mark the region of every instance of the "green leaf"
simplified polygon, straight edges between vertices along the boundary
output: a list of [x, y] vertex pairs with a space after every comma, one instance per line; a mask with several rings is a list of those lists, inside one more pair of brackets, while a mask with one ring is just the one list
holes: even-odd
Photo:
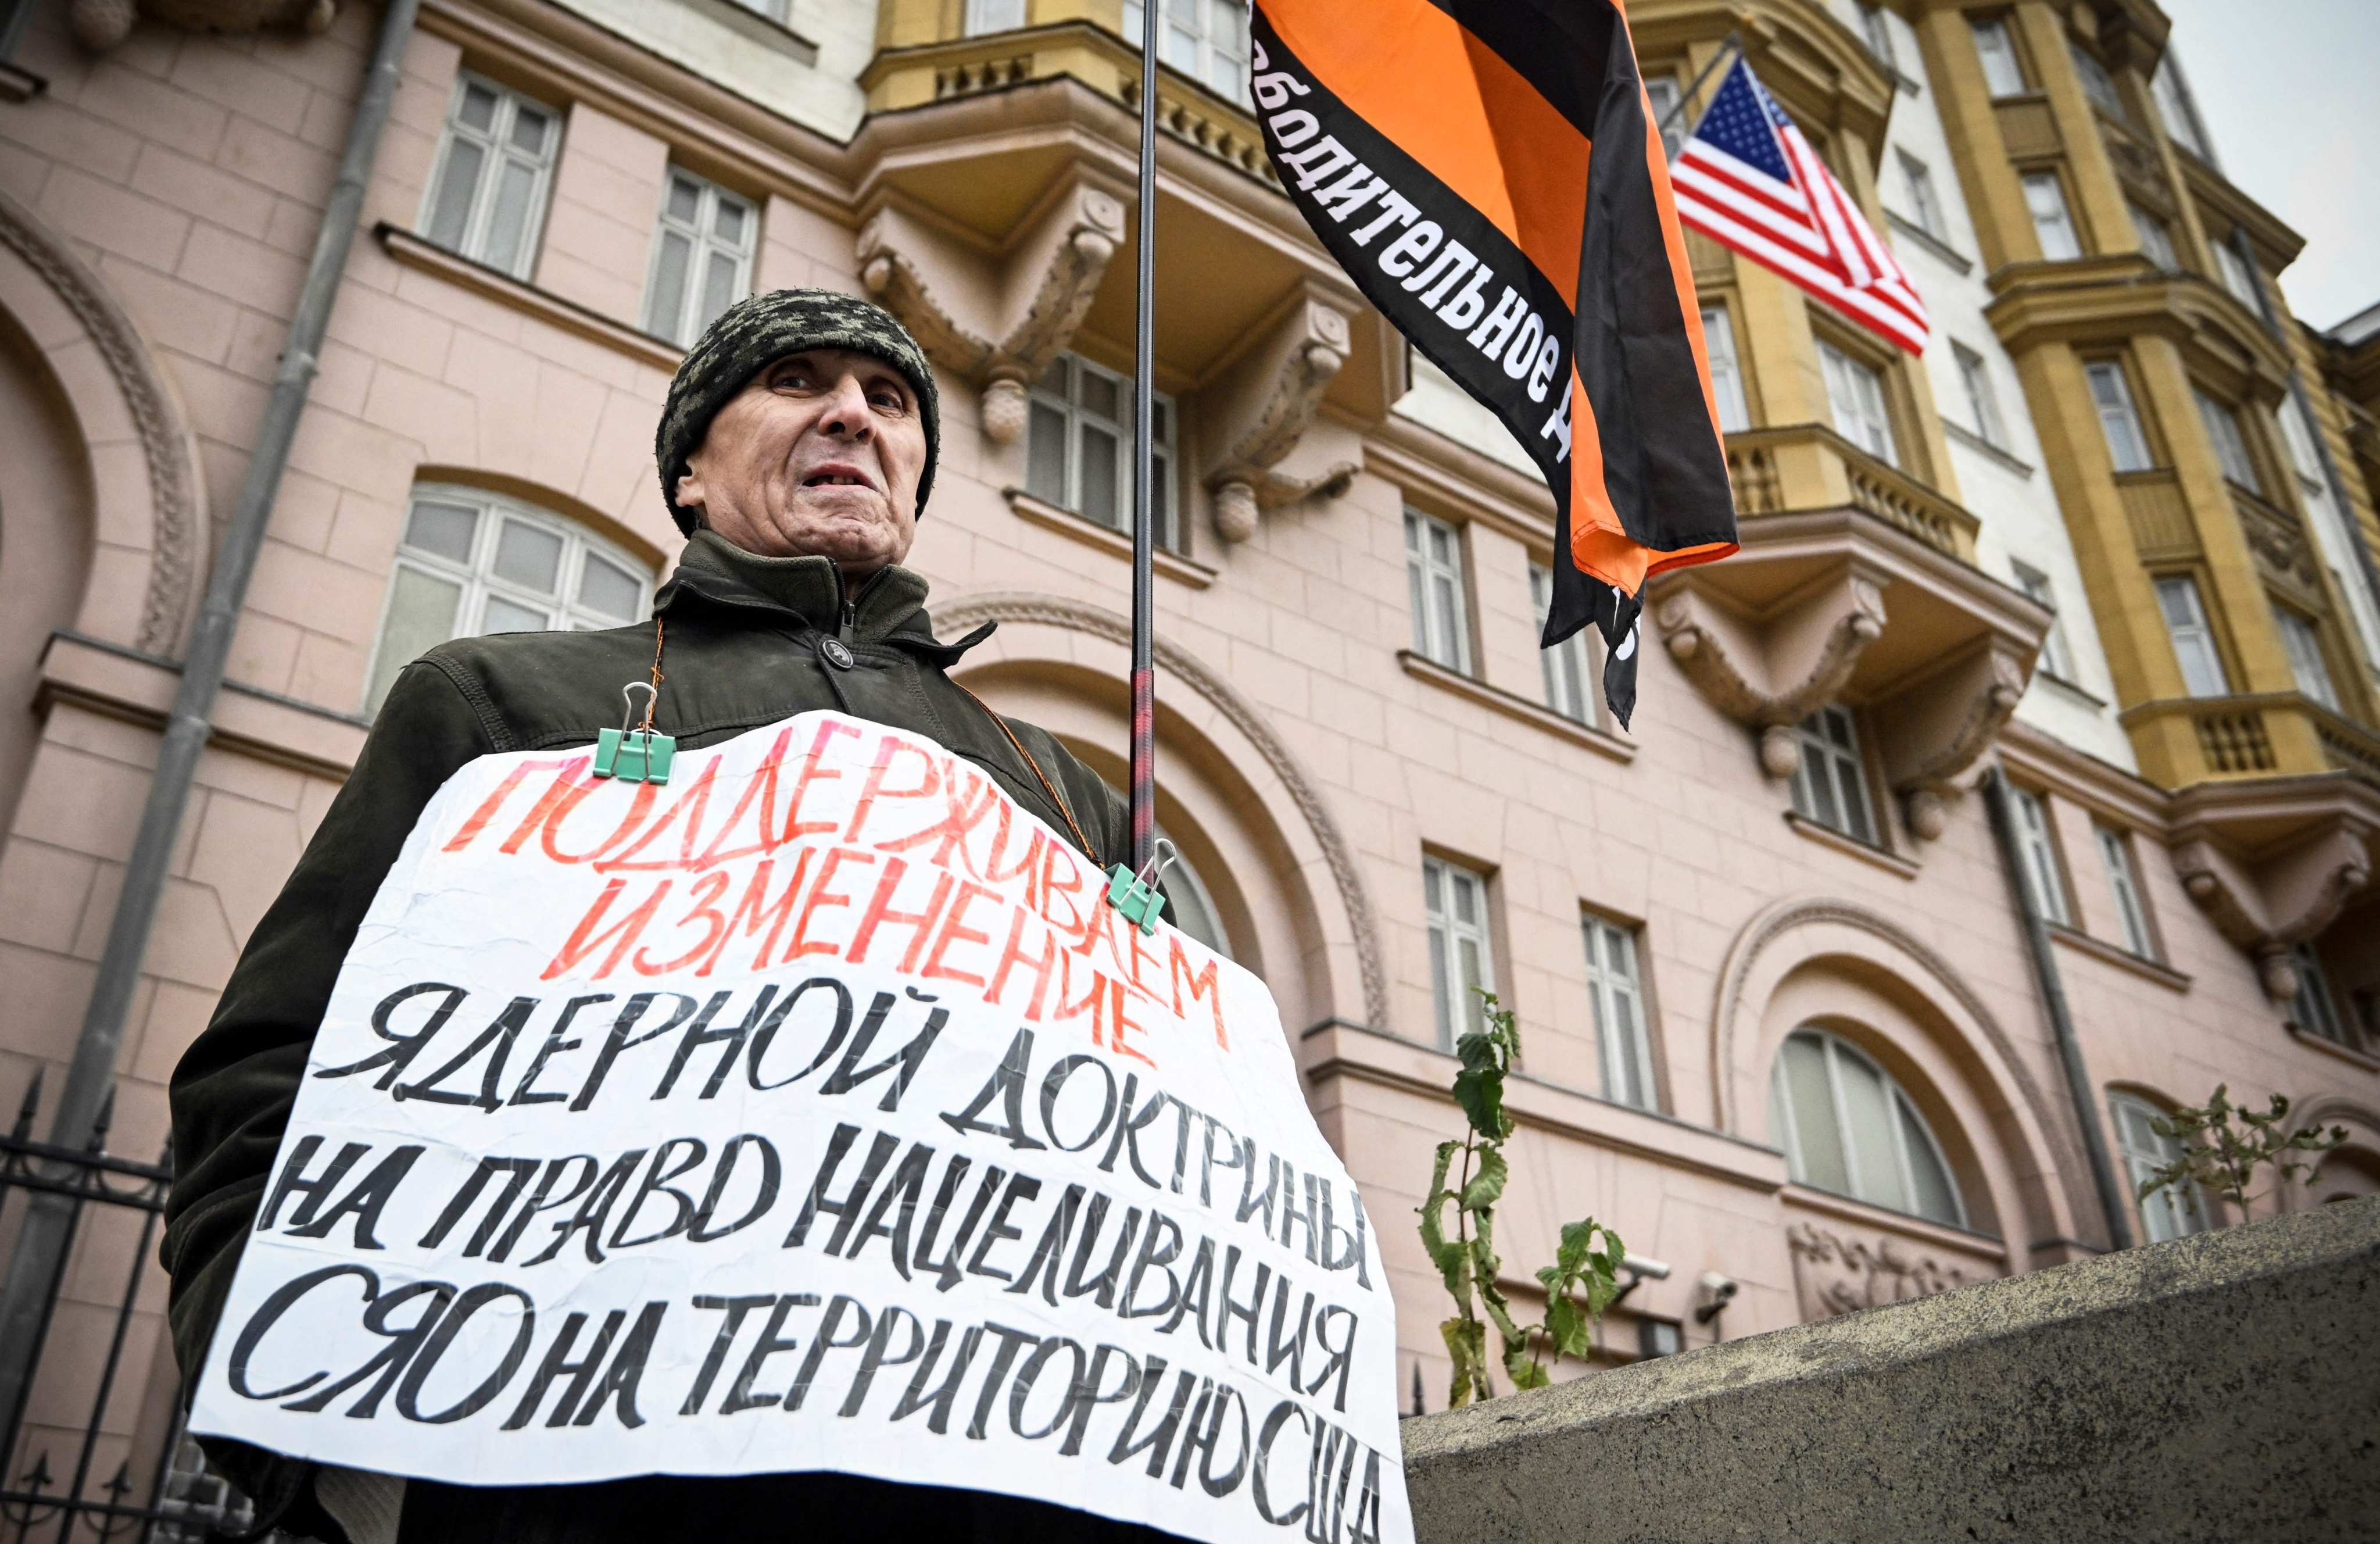
[[1461, 1205], [1467, 1210], [1476, 1210], [1492, 1207], [1501, 1196], [1507, 1183], [1509, 1173], [1506, 1161], [1498, 1149], [1489, 1147], [1481, 1152], [1478, 1168], [1462, 1193]]
[[1468, 1404], [1474, 1397], [1488, 1397], [1489, 1392], [1486, 1380], [1486, 1325], [1480, 1320], [1456, 1317], [1441, 1321], [1441, 1336], [1454, 1366], [1449, 1398], [1450, 1407], [1459, 1408]]
[[1592, 1351], [1591, 1321], [1566, 1292], [1548, 1298], [1546, 1322], [1548, 1338], [1561, 1354], [1581, 1357], [1588, 1356]]
[[1511, 1125], [1502, 1109], [1503, 1074], [1494, 1068], [1466, 1066], [1453, 1080], [1452, 1096], [1475, 1131], [1491, 1140], [1500, 1140], [1511, 1134]]
[[1420, 1210], [1419, 1233], [1427, 1253], [1440, 1271], [1449, 1291], [1460, 1300], [1463, 1297], [1467, 1261], [1463, 1245], [1447, 1238], [1443, 1222], [1444, 1207], [1457, 1199], [1444, 1184], [1452, 1155], [1463, 1144], [1450, 1140], [1438, 1146], [1429, 1195]]

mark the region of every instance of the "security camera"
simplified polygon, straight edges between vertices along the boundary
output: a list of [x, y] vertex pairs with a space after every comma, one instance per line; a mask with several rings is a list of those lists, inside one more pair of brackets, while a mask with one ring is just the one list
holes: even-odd
[[1671, 1267], [1666, 1262], [1627, 1253], [1618, 1267], [1622, 1278], [1610, 1302], [1613, 1307], [1623, 1301], [1645, 1280], [1665, 1280], [1671, 1272]]
[[1716, 1270], [1705, 1270], [1699, 1277], [1697, 1283], [1697, 1296], [1701, 1299], [1693, 1315], [1698, 1325], [1706, 1325], [1718, 1315], [1740, 1289], [1740, 1283]]

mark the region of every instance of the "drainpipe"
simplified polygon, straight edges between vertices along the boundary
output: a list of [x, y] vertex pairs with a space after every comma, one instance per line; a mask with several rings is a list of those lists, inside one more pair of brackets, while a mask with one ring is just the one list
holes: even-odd
[[[156, 767], [49, 1141], [70, 1151], [84, 1148], [113, 1088], [124, 1030], [198, 760], [211, 736], [211, 712], [222, 685], [237, 619], [318, 365], [319, 351], [356, 229], [419, 0], [387, 0], [307, 274], [238, 499], [213, 565], [158, 755]], [[63, 1197], [36, 1193], [27, 1210], [0, 1294], [0, 1429], [13, 1429], [29, 1391], [48, 1304], [56, 1287], [75, 1207]]]
[[2036, 905], [2031, 884], [2027, 881], [2004, 772], [1995, 762], [1982, 784], [1997, 844], [2017, 901], [2037, 983], [2050, 1020], [2094, 1184], [2106, 1218], [2110, 1246], [2121, 1250], [2133, 1246], [2129, 1198], [2114, 1170], [2100, 1121], [2095, 1089], [2085, 1064], [2054, 955], [2047, 924]]

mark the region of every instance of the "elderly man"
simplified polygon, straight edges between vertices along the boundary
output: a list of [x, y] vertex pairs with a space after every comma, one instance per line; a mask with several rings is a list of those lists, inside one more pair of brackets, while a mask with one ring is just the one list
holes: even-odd
[[[811, 710], [834, 709], [918, 733], [967, 758], [1104, 868], [1127, 855], [1126, 817], [1115, 793], [1041, 729], [999, 718], [945, 672], [990, 629], [945, 644], [929, 630], [924, 579], [903, 566], [933, 482], [940, 440], [937, 387], [922, 351], [897, 322], [875, 306], [831, 291], [786, 289], [744, 300], [710, 327], [676, 373], [656, 439], [664, 501], [689, 539], [650, 622], [605, 632], [520, 634], [453, 640], [406, 667], [382, 709], [354, 772], [241, 957], [212, 1018], [172, 1078], [176, 1177], [164, 1244], [173, 1338], [186, 1374], [201, 1365], [296, 1097], [316, 1030], [360, 919], [425, 805], [455, 771], [485, 754], [587, 744], [621, 719], [622, 684], [663, 672], [653, 725], [691, 749]], [[473, 1489], [333, 1469], [216, 1441], [209, 1453], [259, 1502], [259, 1522], [354, 1544], [548, 1544], [807, 1537], [857, 1528], [882, 1538], [1030, 1539], [1036, 1544], [1157, 1537], [1046, 1503], [829, 1475], [700, 1479], [657, 1477], [592, 1485]]]

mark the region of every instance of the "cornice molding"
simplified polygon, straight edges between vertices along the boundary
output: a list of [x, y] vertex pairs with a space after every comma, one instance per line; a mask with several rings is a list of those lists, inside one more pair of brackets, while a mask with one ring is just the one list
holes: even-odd
[[193, 439], [165, 375], [134, 322], [100, 277], [77, 256], [67, 241], [16, 199], [0, 191], [0, 245], [18, 255], [71, 315], [96, 349], [135, 429], [144, 461], [149, 499], [149, 574], [134, 644], [143, 651], [162, 655], [177, 651], [197, 600], [201, 536], [206, 527], [203, 489]]
[[2157, 270], [2135, 252], [2083, 260], [2009, 263], [1988, 276], [1996, 295], [1984, 312], [2004, 346], [2017, 354], [2046, 343], [2116, 344], [2145, 333], [2168, 337], [2220, 381], [2245, 387], [2274, 407], [2287, 395], [2290, 361], [2263, 324], [2236, 298], [2200, 274]]
[[[1248, 741], [1282, 784], [1322, 852], [1347, 918], [1357, 958], [1367, 1023], [1384, 1030], [1390, 1023], [1384, 961], [1375, 918], [1352, 850], [1311, 775], [1248, 699], [1193, 654], [1160, 636], [1152, 643], [1158, 666], [1204, 697]], [[1130, 619], [1104, 608], [1038, 592], [995, 592], [968, 597], [935, 613], [938, 625], [947, 631], [963, 631], [990, 621], [1053, 626], [1129, 647], [1132, 637]]]

